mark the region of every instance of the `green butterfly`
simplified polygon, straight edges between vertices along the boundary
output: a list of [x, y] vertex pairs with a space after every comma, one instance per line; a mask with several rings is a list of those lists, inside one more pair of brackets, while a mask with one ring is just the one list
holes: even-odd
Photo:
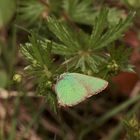
[[73, 106], [83, 101], [87, 98], [91, 97], [91, 96], [99, 93], [105, 89], [107, 87], [108, 83], [108, 82], [102, 79], [94, 77], [81, 74], [77, 73], [65, 73], [61, 75], [60, 74], [60, 78], [56, 84], [54, 88], [55, 88], [55, 93], [57, 94], [58, 102], [60, 106]]

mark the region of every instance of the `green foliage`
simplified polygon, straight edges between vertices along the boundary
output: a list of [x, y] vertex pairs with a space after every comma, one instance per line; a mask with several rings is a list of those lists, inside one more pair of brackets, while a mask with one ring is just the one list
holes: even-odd
[[63, 63], [69, 65], [70, 69], [72, 68], [79, 69], [84, 73], [88, 70], [92, 70], [94, 72], [92, 73], [100, 71], [98, 66], [104, 61], [104, 55], [103, 57], [104, 52], [104, 48], [108, 48], [108, 47], [112, 42], [116, 40], [122, 36], [123, 31], [125, 31], [131, 23], [133, 17], [133, 13], [130, 13], [128, 17], [124, 20], [122, 20], [117, 24], [112, 27], [108, 28], [106, 23], [107, 21], [108, 9], [103, 9], [96, 18], [91, 35], [86, 33], [80, 29], [77, 28], [73, 29], [69, 27], [63, 22], [58, 21], [57, 19], [53, 17], [49, 17], [48, 20], [48, 24], [47, 24], [49, 28], [54, 34], [61, 42], [61, 43], [52, 42], [52, 51], [56, 54], [63, 55], [67, 60]]
[[111, 8], [109, 9], [108, 18], [107, 16], [109, 24], [112, 26], [119, 23], [119, 20], [124, 18], [125, 16], [124, 15], [124, 11], [123, 10], [119, 10], [116, 8]]
[[127, 48], [123, 46], [113, 46], [109, 48], [108, 47], [108, 52], [106, 56], [105, 63], [104, 63], [100, 65], [100, 69], [99, 73], [104, 77], [108, 77], [119, 74], [120, 71], [123, 71], [134, 72], [133, 70], [133, 66], [129, 64], [129, 59], [127, 58], [130, 58], [131, 52], [132, 50], [129, 48]]
[[36, 35], [32, 33], [30, 37], [29, 36], [30, 43], [27, 43], [23, 46], [21, 46], [21, 51], [23, 55], [24, 53], [25, 58], [29, 61], [29, 64], [25, 69], [29, 74], [34, 75], [35, 78], [37, 78], [37, 82], [38, 86], [37, 89], [38, 94], [42, 94], [42, 96], [45, 92], [46, 94], [46, 90], [50, 90], [50, 88], [52, 85], [53, 76], [55, 76], [51, 74], [54, 74], [56, 70], [56, 66], [53, 66], [53, 58], [51, 52], [51, 43], [47, 42], [46, 46], [44, 46], [41, 44], [41, 40], [38, 40]]
[[18, 3], [18, 8], [17, 12], [18, 10], [17, 20], [20, 24], [22, 22], [26, 23], [24, 24], [31, 27], [32, 24], [32, 26], [34, 25], [38, 25], [39, 23], [39, 26], [41, 22], [48, 17], [48, 15], [52, 14], [52, 13], [57, 15], [61, 12], [58, 11], [61, 11], [62, 0], [60, 0], [59, 4], [56, 0], [44, 1], [46, 0], [22, 0], [22, 1]]
[[11, 19], [15, 11], [16, 5], [16, 1], [14, 0], [10, 1], [12, 0], [1, 0], [0, 3], [0, 30], [3, 26], [7, 25], [7, 24]]
[[68, 16], [72, 21], [83, 24], [92, 25], [93, 25], [95, 18], [98, 12], [96, 12], [93, 8], [92, 4], [92, 0], [64, 0], [64, 4], [63, 6], [66, 13], [64, 14], [68, 14]]
[[31, 25], [35, 23], [36, 21], [37, 23], [37, 20], [41, 19], [41, 15], [43, 18], [43, 12], [48, 12], [46, 7], [40, 2], [36, 0], [23, 0], [19, 3], [18, 12], [17, 21], [22, 22], [20, 21], [25, 22], [26, 22], [27, 25]]
[[91, 38], [91, 43], [96, 49], [100, 49], [107, 46], [114, 41], [121, 37], [122, 37], [123, 34], [122, 33], [130, 26], [132, 19], [134, 15], [134, 13], [130, 13], [126, 19], [124, 20], [120, 20], [119, 23], [114, 26], [110, 28], [104, 33], [103, 34], [105, 24], [106, 22], [107, 15], [107, 11], [106, 9], [102, 11], [101, 10], [100, 15], [95, 22], [96, 23], [95, 25], [95, 29], [94, 27], [93, 32]]
[[96, 12], [97, 11], [93, 9], [92, 0], [59, 0], [59, 2], [56, 0], [47, 0], [49, 1], [41, 0], [36, 0], [38, 1], [30, 0], [24, 0], [20, 2], [19, 3], [17, 20], [20, 22], [27, 22], [24, 24], [31, 25], [35, 25], [35, 22], [38, 23], [37, 20], [40, 20], [40, 23], [45, 17], [45, 20], [48, 16], [53, 14], [57, 16], [58, 17], [63, 18], [66, 20], [74, 22], [81, 23], [79, 24], [93, 25], [94, 20], [98, 13], [98, 11]]
[[109, 50], [110, 58], [109, 59], [109, 63], [111, 60], [115, 60], [117, 64], [119, 67], [119, 71], [127, 71], [131, 72], [134, 70], [132, 68], [134, 67], [132, 65], [128, 65], [129, 63], [128, 57], [129, 59], [132, 51], [130, 48], [123, 47], [125, 46], [121, 46], [119, 47], [111, 47], [113, 48]]
[[[101, 77], [106, 78], [110, 77], [110, 76], [118, 74], [118, 72], [130, 69], [128, 62], [130, 51], [123, 47], [122, 46], [118, 47], [112, 47], [112, 43], [116, 40], [122, 37], [123, 33], [130, 25], [134, 15], [134, 13], [130, 13], [126, 19], [121, 20], [116, 24], [113, 27], [108, 24], [108, 17], [109, 9], [103, 8], [99, 13], [95, 20], [92, 31], [91, 33], [87, 33], [77, 26], [70, 24], [66, 23], [64, 20], [60, 20], [53, 16], [49, 17], [47, 21], [47, 26], [51, 32], [49, 33], [53, 33], [53, 37], [50, 41], [49, 37], [47, 38], [42, 38], [32, 33], [29, 39], [30, 43], [26, 43], [25, 45], [22, 45], [21, 50], [25, 57], [29, 61], [29, 65], [26, 68], [30, 74], [37, 78], [38, 87], [37, 88], [39, 93], [42, 95], [46, 94], [46, 90], [51, 90], [52, 84], [59, 74], [68, 71], [72, 71], [81, 72], [85, 74], [92, 75], [97, 75]], [[76, 4], [79, 2], [75, 0]], [[60, 57], [58, 60], [56, 56]]]
[[124, 122], [125, 128], [127, 133], [126, 134], [126, 139], [124, 140], [131, 140], [135, 139], [136, 140], [140, 140], [140, 125], [137, 117], [135, 116], [134, 116], [130, 119], [126, 119]]
[[[26, 113], [26, 108], [20, 108], [25, 105], [22, 101], [20, 105], [17, 99], [14, 106], [10, 107], [10, 111], [4, 120], [3, 128], [0, 125], [0, 139], [17, 139], [21, 134], [21, 139], [28, 139], [27, 136], [31, 130], [32, 135], [36, 137], [37, 135], [42, 139], [74, 139], [73, 136], [80, 140], [93, 138], [98, 139], [100, 134], [104, 135], [107, 131], [104, 131], [104, 126], [114, 128], [119, 116], [125, 112], [127, 116], [131, 111], [136, 112], [134, 104], [140, 100], [140, 96], [139, 94], [134, 97], [124, 101], [119, 105], [121, 97], [119, 101], [111, 94], [101, 94], [82, 104], [74, 108], [66, 108], [62, 109], [57, 106], [56, 96], [53, 92], [54, 87], [59, 75], [65, 72], [78, 72], [93, 76], [101, 77], [110, 80], [113, 75], [117, 75], [121, 71], [133, 71], [133, 67], [129, 63], [129, 59], [131, 50], [126, 47], [122, 39], [124, 32], [128, 29], [132, 22], [134, 13], [130, 12], [127, 16], [128, 11], [125, 8], [125, 15], [118, 7], [114, 8], [101, 8], [105, 5], [99, 5], [107, 2], [102, 0], [98, 2], [94, 0], [21, 0], [17, 1], [17, 13], [13, 16], [16, 8], [14, 1], [2, 0], [0, 3], [0, 28], [4, 29], [0, 36], [0, 87], [14, 90], [17, 88], [19, 93], [22, 92], [21, 96], [25, 95], [21, 100], [24, 98], [27, 105], [27, 111]], [[139, 139], [139, 125], [133, 128], [129, 120], [126, 124], [127, 139]], [[42, 107], [42, 96], [40, 103], [40, 98], [34, 99], [31, 103], [31, 99], [25, 91], [30, 90], [34, 92], [35, 87], [38, 94], [43, 96], [44, 105]], [[122, 134], [121, 133], [124, 128], [121, 124], [121, 128], [115, 132], [113, 128], [110, 134], [116, 135], [109, 139], [106, 136], [102, 139], [111, 140]], [[28, 82], [27, 78], [18, 74], [15, 70], [22, 71], [26, 63], [25, 71], [31, 76], [32, 81]], [[23, 43], [20, 47], [22, 53], [28, 62], [28, 64], [23, 60], [16, 50], [21, 42]], [[13, 111], [14, 108], [15, 110], [10, 128], [10, 120], [12, 117], [8, 117]], [[9, 88], [10, 79], [14, 81], [15, 85]], [[15, 23], [14, 19], [16, 19], [16, 27], [20, 27], [17, 33], [14, 27]], [[139, 8], [137, 1], [134, 6], [129, 2], [133, 8]], [[21, 119], [18, 120], [18, 113], [21, 109]], [[13, 17], [13, 20], [10, 26], [6, 26]], [[31, 115], [30, 117], [26, 114], [31, 109]], [[6, 125], [11, 129], [6, 129], [6, 135], [4, 130]], [[27, 42], [27, 33], [31, 33], [29, 37]], [[113, 1], [108, 2], [112, 7], [116, 7], [111, 5]], [[137, 118], [133, 118], [137, 123], [138, 124]], [[108, 124], [111, 120], [115, 123]], [[125, 108], [129, 108], [127, 112]], [[23, 112], [25, 116], [25, 122], [24, 119]], [[18, 40], [15, 39], [17, 35]], [[1, 21], [1, 15], [3, 15]]]
[[5, 74], [3, 74], [7, 76], [6, 77], [4, 76], [7, 80], [8, 81], [4, 82], [4, 84], [5, 86], [3, 87], [9, 87], [11, 83], [11, 78], [13, 75], [14, 68], [15, 62], [16, 45], [16, 30], [12, 25], [12, 29], [11, 32], [9, 36], [7, 36], [7, 40], [6, 44], [3, 40], [0, 40], [0, 72], [1, 70], [4, 71]]
[[48, 0], [49, 12], [51, 15], [52, 13], [58, 16], [60, 16], [60, 15], [62, 11], [62, 9], [63, 1], [66, 1], [64, 0], [59, 0], [59, 3], [58, 0]]

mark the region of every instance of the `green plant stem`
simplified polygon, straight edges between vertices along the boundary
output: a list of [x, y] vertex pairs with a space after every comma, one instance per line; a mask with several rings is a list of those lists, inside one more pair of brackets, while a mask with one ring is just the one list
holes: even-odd
[[[14, 68], [14, 64], [16, 60], [15, 58], [16, 52], [16, 48], [17, 50], [16, 45], [16, 38], [17, 30], [15, 26], [13, 24], [12, 32], [11, 45], [10, 43], [11, 46], [11, 51], [8, 58], [7, 57], [8, 61], [8, 64], [7, 62], [8, 68], [9, 78], [8, 82], [9, 80], [8, 84], [8, 88], [10, 88], [11, 82], [11, 77], [13, 76]], [[7, 56], [7, 54], [4, 55]], [[9, 51], [10, 51], [10, 50], [6, 50]], [[8, 45], [7, 47], [9, 47]]]
[[[110, 136], [109, 137], [108, 136], [106, 140], [115, 140], [116, 138], [121, 132], [124, 127], [124, 124], [122, 119], [118, 126], [114, 129]], [[129, 119], [136, 111], [137, 113], [137, 111], [140, 107], [140, 103], [139, 102], [127, 113], [126, 117], [127, 115]]]
[[96, 128], [101, 126], [102, 125], [108, 120], [112, 117], [116, 115], [118, 113], [122, 111], [131, 105], [140, 100], [140, 94], [138, 94], [138, 95], [132, 98], [131, 98], [118, 106], [114, 108], [103, 116], [103, 117], [100, 118], [95, 121], [96, 120], [91, 120], [93, 121], [89, 123], [92, 124], [90, 123], [94, 123], [94, 125], [88, 125], [90, 126], [87, 126], [85, 130], [82, 131], [79, 137], [79, 140], [82, 140], [84, 137], [86, 135], [90, 132], [93, 127], [93, 126], [97, 127]]
[[19, 109], [19, 103], [20, 99], [18, 95], [15, 100], [15, 108], [14, 112], [15, 110], [14, 115], [12, 121], [12, 126], [9, 136], [8, 140], [15, 140], [16, 131], [17, 121], [17, 116]]
[[16, 98], [14, 104], [14, 114], [12, 120], [12, 126], [11, 131], [10, 131], [8, 140], [15, 140], [16, 132], [17, 123], [17, 119], [20, 107], [19, 108], [20, 100], [20, 94], [22, 94], [21, 90], [22, 92], [22, 84], [20, 83], [18, 83], [18, 92], [19, 94]]
[[105, 123], [107, 119], [108, 120], [109, 119], [121, 111], [122, 111], [131, 105], [140, 100], [140, 94], [135, 97], [131, 98], [120, 105], [110, 111], [98, 120], [97, 123], [99, 122], [99, 125]]

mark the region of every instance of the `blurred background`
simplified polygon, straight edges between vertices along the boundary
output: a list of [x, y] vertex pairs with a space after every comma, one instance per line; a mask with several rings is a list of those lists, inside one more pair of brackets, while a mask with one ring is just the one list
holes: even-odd
[[[140, 93], [140, 47], [140, 0], [58, 0], [0, 0], [0, 140], [140, 140]], [[59, 20], [66, 20], [68, 23], [73, 24], [84, 30], [86, 32], [90, 34], [92, 25], [95, 21], [95, 19], [99, 12], [105, 5], [109, 9], [107, 25], [111, 26], [118, 23], [120, 19], [127, 17], [128, 13], [131, 11], [136, 13], [132, 22], [133, 24], [127, 29], [122, 37], [115, 42], [116, 45], [125, 47], [131, 50], [128, 64], [133, 65], [133, 71], [119, 71], [116, 75], [111, 76], [108, 88], [101, 93], [71, 108], [55, 108], [47, 102], [55, 103], [51, 96], [36, 96], [36, 88], [37, 84], [33, 72], [31, 76], [25, 72], [26, 67], [29, 63], [21, 52], [21, 44], [29, 43], [29, 37], [32, 32], [36, 33], [40, 38], [48, 38], [57, 40], [49, 30], [46, 24], [48, 16], [54, 15]], [[60, 56], [55, 56], [57, 61], [61, 60]], [[119, 55], [124, 55], [124, 50]]]

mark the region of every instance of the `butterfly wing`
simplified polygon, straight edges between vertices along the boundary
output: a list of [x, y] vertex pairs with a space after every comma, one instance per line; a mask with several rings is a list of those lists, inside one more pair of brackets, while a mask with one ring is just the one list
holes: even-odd
[[89, 97], [100, 92], [106, 88], [108, 83], [107, 81], [97, 78], [77, 73], [67, 73], [69, 74], [65, 74], [58, 82], [55, 87], [55, 89], [58, 99], [59, 104], [63, 106], [71, 106], [75, 105]]
[[81, 74], [77, 73], [71, 73], [71, 76], [77, 79], [77, 81], [83, 85], [87, 91], [87, 95], [85, 96], [89, 97], [95, 94], [97, 94], [102, 91], [107, 87], [108, 83], [108, 82], [102, 79], [94, 77]]
[[57, 96], [59, 104], [63, 106], [72, 106], [82, 101], [82, 99], [83, 101], [85, 97], [87, 93], [86, 93], [87, 91], [86, 90], [73, 76], [69, 75], [65, 75], [62, 79], [59, 80], [55, 87], [55, 89]]

